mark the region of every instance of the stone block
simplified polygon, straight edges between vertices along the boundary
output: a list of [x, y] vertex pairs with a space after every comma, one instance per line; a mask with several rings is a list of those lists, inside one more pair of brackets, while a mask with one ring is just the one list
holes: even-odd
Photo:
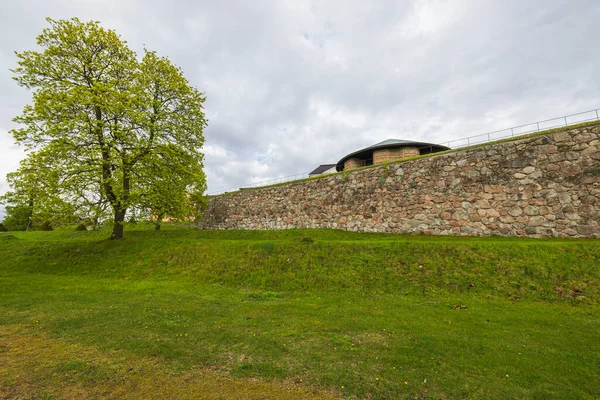
[[480, 216], [485, 217], [498, 217], [501, 215], [500, 214], [497, 210], [493, 209], [478, 209], [477, 212]]
[[523, 211], [524, 213], [529, 216], [535, 216], [540, 214], [538, 207], [537, 207], [529, 205], [525, 207], [524, 206]]
[[387, 148], [375, 150], [373, 153], [373, 163], [378, 164], [389, 161], [393, 161], [421, 155], [419, 149], [415, 147], [402, 147], [400, 148]]
[[586, 196], [581, 199], [582, 204], [591, 205], [595, 205], [599, 200], [597, 197], [593, 196]]
[[552, 135], [554, 140], [557, 142], [563, 142], [572, 140], [572, 136], [567, 132], [559, 132]]
[[474, 205], [475, 205], [476, 208], [483, 209], [487, 209], [491, 207], [489, 201], [484, 199], [480, 200], [477, 200]]
[[598, 226], [590, 225], [578, 225], [576, 228], [578, 234], [586, 236], [595, 234], [600, 233], [600, 230]]
[[504, 187], [500, 185], [484, 185], [484, 192], [489, 193], [502, 193], [504, 189]]
[[357, 158], [350, 158], [344, 162], [344, 170], [356, 169], [357, 168], [361, 167], [361, 160]]
[[508, 211], [508, 214], [514, 217], [515, 217], [519, 216], [523, 214], [523, 210], [518, 206], [513, 206], [515, 207], [511, 207]]
[[558, 195], [559, 202], [562, 204], [568, 204], [572, 202], [571, 194], [567, 192], [563, 192]]
[[533, 227], [537, 227], [543, 225], [546, 221], [546, 219], [544, 217], [540, 216], [536, 216], [529, 218], [528, 226]]
[[573, 176], [579, 174], [581, 171], [581, 167], [577, 165], [571, 164], [567, 164], [569, 165], [566, 165], [561, 168], [561, 172], [565, 175], [569, 176]]

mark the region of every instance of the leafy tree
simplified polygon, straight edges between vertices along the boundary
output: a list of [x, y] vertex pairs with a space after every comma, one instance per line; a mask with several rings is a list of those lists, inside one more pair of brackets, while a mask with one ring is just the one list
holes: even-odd
[[[47, 188], [49, 193], [69, 203], [96, 207], [97, 211], [107, 203], [112, 211], [113, 227], [112, 239], [123, 238], [123, 223], [128, 210], [149, 205], [143, 198], [152, 198], [153, 204], [178, 204], [187, 191], [205, 186], [202, 165], [203, 130], [206, 125], [203, 109], [204, 95], [188, 83], [182, 72], [167, 59], [145, 50], [141, 60], [114, 31], [102, 28], [98, 22], [82, 22], [75, 18], [70, 20], [47, 20], [51, 24], [36, 39], [43, 50], [17, 53], [19, 67], [12, 70], [18, 84], [33, 91], [32, 105], [25, 106], [22, 114], [13, 120], [23, 127], [11, 131], [17, 142], [36, 152], [37, 163], [48, 166], [56, 175], [56, 181]], [[162, 184], [173, 176], [172, 166], [181, 164], [184, 159], [196, 179], [187, 185], [182, 182], [165, 189], [149, 191], [151, 187]]]
[[[143, 194], [140, 200], [140, 207], [149, 217], [155, 221], [156, 230], [160, 229], [161, 222], [166, 217], [170, 220], [188, 221], [197, 219], [198, 214], [197, 203], [198, 199], [202, 199], [205, 188], [205, 176], [200, 166], [195, 164], [189, 156], [175, 148], [166, 150], [161, 148], [157, 152], [157, 158], [148, 158], [145, 171], [149, 174], [139, 177], [140, 184], [144, 186]], [[154, 176], [153, 170], [165, 162], [169, 164], [168, 173], [162, 174], [157, 180]], [[162, 156], [164, 152], [169, 153], [181, 153], [176, 157], [165, 158]]]
[[[47, 162], [48, 158], [41, 153], [31, 152], [27, 158], [21, 161], [19, 169], [15, 172], [7, 174], [7, 181], [12, 189], [0, 197], [0, 204], [19, 209], [19, 215], [17, 219], [24, 218], [23, 212], [27, 209], [27, 224], [25, 230], [29, 230], [34, 222], [48, 221], [59, 222], [72, 221], [74, 216], [74, 207], [59, 196], [57, 181], [58, 175]], [[20, 222], [16, 224], [20, 226]]]
[[27, 206], [6, 206], [5, 209], [6, 215], [2, 222], [5, 227], [10, 231], [24, 231], [29, 229], [31, 225], [31, 208]]

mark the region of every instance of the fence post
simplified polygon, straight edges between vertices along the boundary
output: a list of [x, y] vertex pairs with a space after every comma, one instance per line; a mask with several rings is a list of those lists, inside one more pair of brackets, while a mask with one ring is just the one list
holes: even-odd
[[598, 110], [596, 109], [595, 111], [597, 119], [600, 119], [598, 114]]
[[539, 122], [535, 123], [537, 124], [537, 131], [539, 132], [540, 131]]
[[565, 115], [564, 119], [565, 121], [565, 126], [568, 126], [567, 118]]
[[514, 137], [514, 130], [513, 129], [515, 128], [511, 128], [511, 136]]

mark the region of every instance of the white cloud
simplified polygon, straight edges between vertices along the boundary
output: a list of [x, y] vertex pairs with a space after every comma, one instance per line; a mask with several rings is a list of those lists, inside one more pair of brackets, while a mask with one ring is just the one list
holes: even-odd
[[466, 1], [453, 0], [455, 1], [441, 0], [417, 0], [414, 4], [414, 13], [408, 16], [401, 30], [402, 35], [408, 38], [412, 38], [427, 35], [431, 35], [442, 34], [444, 30], [449, 28], [453, 23], [457, 23], [463, 15], [468, 5]]

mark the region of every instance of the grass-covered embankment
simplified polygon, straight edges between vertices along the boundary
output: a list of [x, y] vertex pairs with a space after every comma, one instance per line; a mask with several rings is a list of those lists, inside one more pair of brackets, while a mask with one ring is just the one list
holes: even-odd
[[[119, 396], [119, 389], [145, 399], [144, 391], [158, 384], [174, 396], [215, 398], [218, 391], [225, 398], [303, 398], [335, 396], [354, 398], [595, 398], [600, 395], [600, 306], [600, 245], [596, 240], [544, 240], [493, 238], [462, 238], [361, 234], [327, 230], [264, 232], [174, 230], [126, 232], [125, 241], [105, 241], [106, 233], [65, 231], [21, 233], [0, 237], [0, 344], [0, 378], [0, 393], [30, 393], [64, 398], [63, 386], [90, 396]], [[42, 343], [56, 355], [50, 359], [44, 353], [22, 344]]]

